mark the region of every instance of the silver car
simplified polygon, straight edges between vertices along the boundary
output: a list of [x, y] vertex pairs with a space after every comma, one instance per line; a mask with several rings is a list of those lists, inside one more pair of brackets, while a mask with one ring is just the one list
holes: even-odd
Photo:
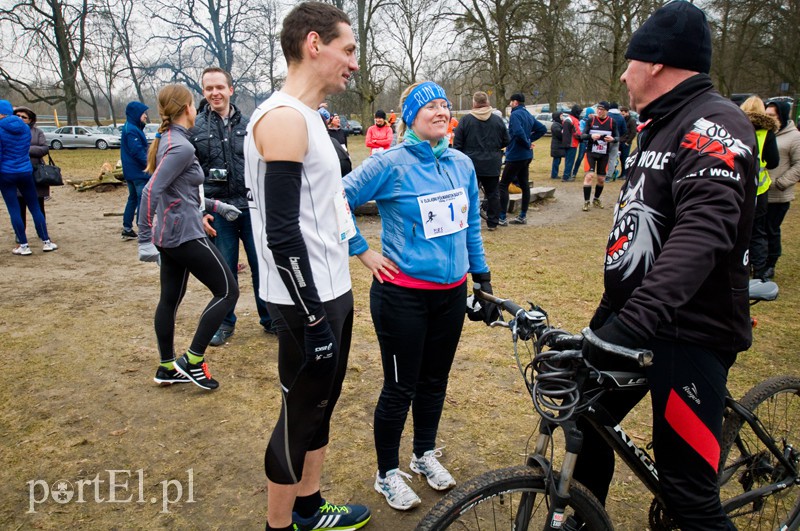
[[61, 127], [50, 133], [45, 133], [45, 138], [52, 149], [57, 150], [64, 148], [69, 148], [92, 147], [103, 150], [113, 147], [119, 148], [121, 144], [120, 137], [108, 134], [100, 133], [89, 127], [81, 126], [67, 126]]

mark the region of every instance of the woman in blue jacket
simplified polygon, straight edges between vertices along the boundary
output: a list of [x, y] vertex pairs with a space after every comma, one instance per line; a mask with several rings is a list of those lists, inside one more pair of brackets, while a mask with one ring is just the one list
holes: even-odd
[[28, 125], [14, 113], [11, 103], [6, 100], [0, 100], [0, 189], [10, 217], [19, 245], [11, 251], [16, 255], [31, 255], [33, 251], [29, 247], [22, 215], [16, 193], [18, 189], [31, 212], [37, 233], [43, 242], [43, 252], [55, 251], [59, 247], [49, 239], [45, 218], [39, 206], [33, 176], [33, 167], [30, 160], [29, 151], [31, 140], [31, 131]]
[[450, 118], [448, 100], [443, 88], [432, 82], [424, 82], [407, 88], [401, 100], [403, 122], [398, 130], [402, 142], [387, 151], [374, 154], [343, 180], [351, 209], [375, 199], [382, 218], [382, 254], [372, 250], [358, 230], [349, 241], [351, 255], [356, 255], [375, 276], [370, 295], [372, 317], [380, 346], [384, 373], [384, 382], [374, 416], [374, 433], [378, 464], [375, 487], [394, 509], [407, 510], [419, 505], [420, 499], [403, 480], [410, 475], [399, 470], [399, 445], [408, 411], [411, 406], [414, 424], [413, 453], [409, 469], [425, 476], [430, 486], [439, 491], [455, 486], [455, 480], [438, 460], [442, 451], [435, 448], [437, 430], [443, 407], [450, 370], [459, 340], [466, 308], [467, 274], [491, 292], [489, 268], [485, 260], [480, 230], [478, 185], [473, 165], [467, 156], [448, 147], [447, 129]]

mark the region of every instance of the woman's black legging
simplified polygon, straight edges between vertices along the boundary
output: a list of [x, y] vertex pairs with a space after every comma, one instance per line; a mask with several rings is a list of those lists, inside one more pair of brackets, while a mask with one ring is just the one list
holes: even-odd
[[174, 334], [176, 314], [185, 293], [189, 274], [193, 275], [212, 292], [213, 297], [201, 315], [197, 328], [189, 349], [195, 355], [202, 356], [213, 336], [227, 314], [235, 305], [239, 295], [239, 289], [232, 273], [217, 248], [206, 238], [188, 241], [175, 248], [158, 248], [161, 254], [161, 265], [160, 272], [161, 294], [155, 314], [155, 332], [162, 362], [175, 359], [174, 346]]

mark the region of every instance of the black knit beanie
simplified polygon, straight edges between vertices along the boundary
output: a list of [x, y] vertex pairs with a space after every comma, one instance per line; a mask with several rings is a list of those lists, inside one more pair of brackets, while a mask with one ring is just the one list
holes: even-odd
[[385, 120], [387, 116], [384, 110], [377, 110], [375, 113], [374, 117], [376, 118], [380, 118]]
[[658, 63], [677, 68], [709, 74], [712, 54], [711, 32], [704, 12], [694, 5], [684, 0], [672, 0], [652, 14], [633, 35], [624, 58], [653, 63]]

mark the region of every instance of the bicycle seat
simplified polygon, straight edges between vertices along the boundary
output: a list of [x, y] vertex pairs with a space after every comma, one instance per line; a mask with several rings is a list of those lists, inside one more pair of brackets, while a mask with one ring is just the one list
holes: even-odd
[[749, 298], [753, 301], [772, 301], [777, 298], [779, 291], [778, 285], [774, 282], [770, 281], [764, 281], [760, 279], [751, 279], [749, 285]]

